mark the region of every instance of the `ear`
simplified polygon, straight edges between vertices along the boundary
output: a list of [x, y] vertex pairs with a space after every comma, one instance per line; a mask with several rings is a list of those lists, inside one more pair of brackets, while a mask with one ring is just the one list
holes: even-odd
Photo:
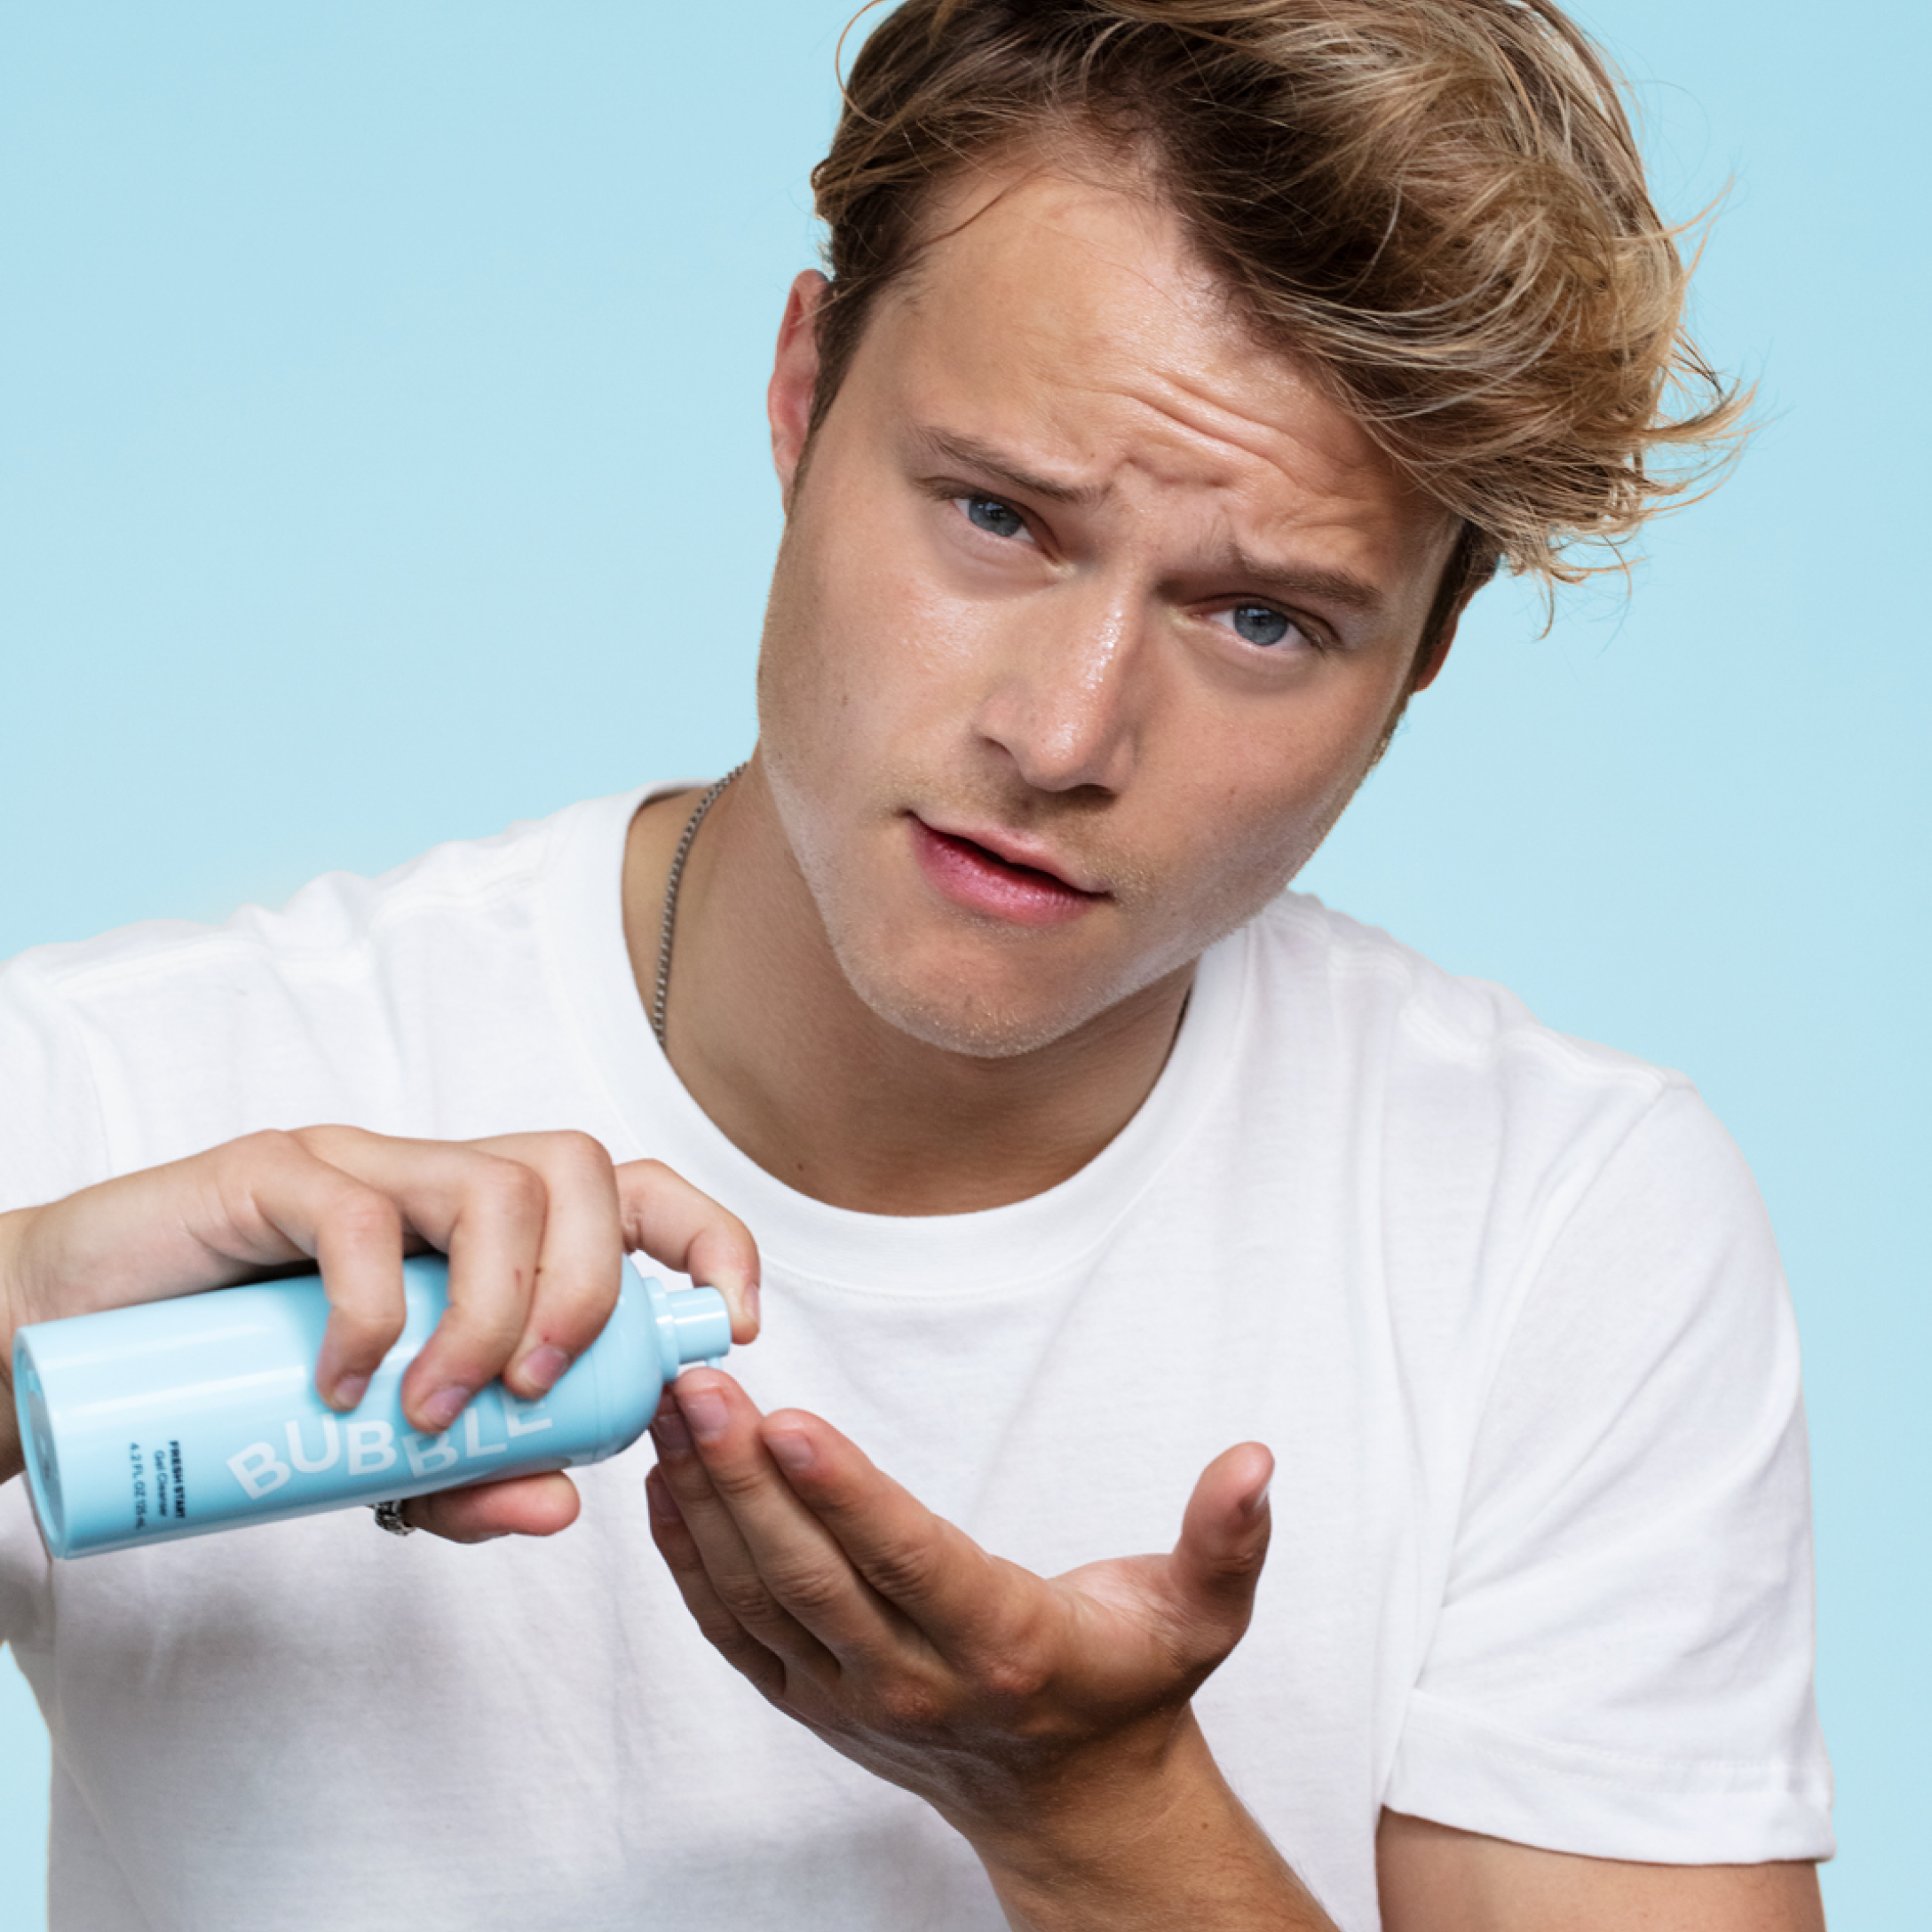
[[766, 398], [774, 463], [788, 507], [806, 441], [820, 363], [815, 322], [817, 308], [830, 283], [817, 271], [804, 271], [796, 278], [788, 295]]
[[1461, 617], [1468, 606], [1469, 598], [1465, 597], [1447, 617], [1424, 660], [1418, 665], [1410, 687], [1411, 696], [1424, 690], [1432, 684], [1442, 669], [1455, 637]]
[[1452, 606], [1443, 614], [1438, 629], [1429, 648], [1413, 665], [1407, 696], [1429, 688], [1443, 669], [1456, 635], [1460, 622], [1476, 594], [1494, 579], [1502, 558], [1494, 546], [1485, 544], [1476, 527], [1464, 519], [1458, 524], [1450, 550], [1443, 565], [1444, 576], [1438, 583], [1436, 601], [1438, 606], [1452, 582], [1459, 582]]

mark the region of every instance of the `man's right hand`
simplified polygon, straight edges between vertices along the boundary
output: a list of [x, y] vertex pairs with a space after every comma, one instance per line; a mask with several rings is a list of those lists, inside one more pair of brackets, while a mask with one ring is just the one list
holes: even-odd
[[[590, 1136], [552, 1131], [456, 1144], [392, 1138], [343, 1126], [252, 1135], [183, 1160], [110, 1180], [56, 1202], [0, 1215], [0, 1479], [23, 1469], [11, 1387], [12, 1337], [19, 1325], [226, 1287], [296, 1263], [320, 1266], [331, 1310], [316, 1367], [316, 1389], [331, 1408], [351, 1410], [405, 1323], [401, 1255], [429, 1247], [449, 1255], [450, 1307], [402, 1381], [403, 1411], [416, 1429], [440, 1434], [481, 1386], [498, 1376], [522, 1399], [542, 1396], [597, 1336], [617, 1301], [622, 1255], [637, 1249], [724, 1295], [735, 1342], [756, 1334], [758, 1254], [741, 1222], [657, 1161], [616, 1165]], [[408, 1504], [411, 1524], [464, 1542], [504, 1533], [551, 1534], [575, 1518], [578, 1500], [567, 1477], [554, 1473], [441, 1493]]]

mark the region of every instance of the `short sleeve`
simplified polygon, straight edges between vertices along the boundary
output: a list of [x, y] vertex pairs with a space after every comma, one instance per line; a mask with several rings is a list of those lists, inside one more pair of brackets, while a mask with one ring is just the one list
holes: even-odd
[[57, 1199], [105, 1177], [110, 1169], [99, 1102], [80, 1030], [39, 966], [36, 954], [28, 953], [0, 967], [0, 1212]]
[[[57, 1199], [107, 1176], [107, 1152], [96, 1088], [83, 1041], [70, 1016], [28, 954], [0, 967], [0, 1212]], [[0, 1642], [37, 1642], [44, 1630], [48, 1559], [32, 1520], [22, 1478], [0, 1485]]]
[[1807, 1452], [1794, 1321], [1764, 1210], [1741, 1156], [1690, 1089], [1670, 1085], [1609, 1157], [1536, 1269], [1482, 1409], [1445, 1598], [1406, 1714], [1385, 1804], [1456, 1827], [1578, 1854], [1663, 1863], [1746, 1863], [1830, 1857], [1830, 1778], [1812, 1691], [1813, 1596]]

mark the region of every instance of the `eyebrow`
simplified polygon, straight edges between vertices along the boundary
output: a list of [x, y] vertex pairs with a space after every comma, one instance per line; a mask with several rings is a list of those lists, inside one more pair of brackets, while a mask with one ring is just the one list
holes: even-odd
[[1378, 615], [1385, 609], [1385, 596], [1373, 584], [1349, 573], [1318, 566], [1273, 565], [1255, 558], [1237, 545], [1227, 553], [1231, 574], [1263, 592], [1273, 592], [1287, 598], [1308, 595], [1367, 615]]
[[[1085, 509], [1097, 506], [1107, 494], [1106, 486], [1063, 482], [1024, 469], [994, 446], [968, 434], [922, 427], [914, 432], [921, 447], [935, 458], [956, 463], [997, 483], [1044, 501]], [[1385, 607], [1385, 597], [1375, 586], [1349, 573], [1319, 566], [1275, 564], [1258, 558], [1238, 545], [1227, 551], [1225, 567], [1229, 574], [1253, 586], [1257, 592], [1278, 594], [1284, 598], [1313, 597], [1367, 615], [1380, 614]]]
[[1058, 481], [1020, 468], [993, 446], [970, 435], [922, 427], [915, 432], [919, 444], [934, 456], [970, 468], [997, 482], [1050, 502], [1082, 508], [1095, 507], [1106, 494], [1105, 486]]

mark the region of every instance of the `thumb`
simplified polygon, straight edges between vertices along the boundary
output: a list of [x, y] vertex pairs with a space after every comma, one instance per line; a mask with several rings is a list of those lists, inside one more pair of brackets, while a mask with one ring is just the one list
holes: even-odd
[[1267, 1490], [1274, 1469], [1273, 1455], [1263, 1445], [1250, 1442], [1223, 1452], [1200, 1476], [1191, 1498], [1169, 1564], [1169, 1583], [1189, 1615], [1223, 1635], [1223, 1654], [1246, 1631], [1271, 1533]]

